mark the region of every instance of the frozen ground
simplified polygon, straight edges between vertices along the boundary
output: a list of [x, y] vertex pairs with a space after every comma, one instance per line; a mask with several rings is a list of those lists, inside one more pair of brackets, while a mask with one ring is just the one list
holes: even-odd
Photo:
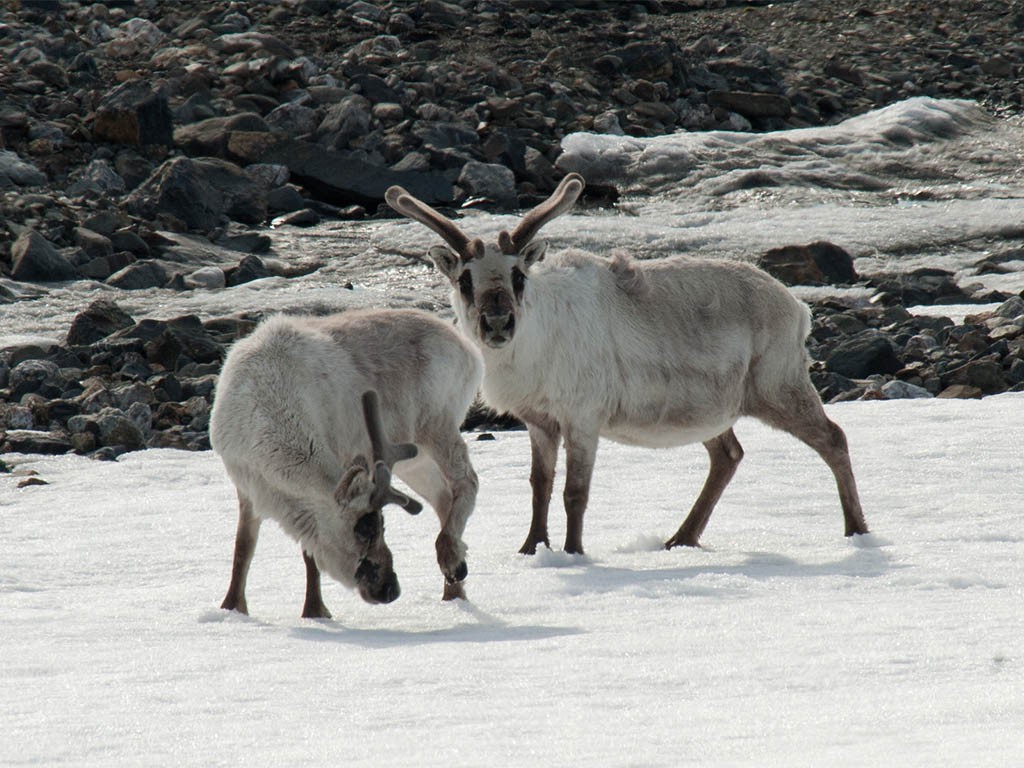
[[[794, 439], [745, 420], [736, 427], [747, 457], [711, 521], [701, 550], [660, 550], [659, 545], [678, 525], [701, 484], [707, 461], [699, 446], [658, 452], [602, 444], [586, 528], [587, 557], [559, 553], [564, 518], [552, 513], [554, 550], [529, 559], [515, 553], [528, 528], [528, 444], [524, 433], [499, 433], [495, 442], [470, 442], [482, 489], [466, 535], [470, 549], [469, 602], [443, 603], [432, 543], [437, 524], [428, 510], [418, 517], [388, 511], [388, 532], [404, 594], [390, 606], [369, 606], [332, 581], [324, 587], [335, 621], [300, 620], [304, 571], [297, 547], [272, 523], [265, 524], [249, 587], [250, 619], [218, 610], [229, 574], [235, 515], [232, 490], [214, 454], [146, 450], [107, 464], [76, 457], [4, 456], [17, 472], [0, 476], [0, 764], [6, 766], [666, 766], [1011, 766], [1022, 759], [1024, 713], [1024, 473], [1024, 394], [967, 401], [850, 402], [828, 410], [848, 432], [871, 535], [845, 540], [836, 492], [824, 464]], [[30, 470], [49, 484], [17, 488]]]

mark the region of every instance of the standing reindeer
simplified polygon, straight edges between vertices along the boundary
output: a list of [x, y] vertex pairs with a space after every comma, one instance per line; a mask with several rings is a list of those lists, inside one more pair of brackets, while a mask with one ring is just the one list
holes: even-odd
[[[211, 419], [211, 440], [238, 492], [239, 515], [231, 582], [221, 608], [247, 613], [245, 585], [262, 518], [274, 518], [302, 546], [307, 578], [303, 617], [331, 617], [321, 597], [320, 568], [344, 585], [357, 588], [366, 602], [387, 603], [399, 597], [399, 586], [384, 535], [382, 506], [393, 502], [416, 514], [422, 506], [389, 487], [392, 471], [431, 504], [440, 518], [441, 530], [435, 542], [438, 562], [445, 579], [444, 599], [462, 597], [467, 568], [462, 534], [475, 502], [478, 482], [458, 428], [478, 389], [483, 367], [477, 350], [448, 324], [421, 310], [353, 310], [324, 318], [274, 316], [232, 347], [221, 372]], [[388, 434], [401, 444], [391, 445]]]
[[545, 259], [546, 242], [533, 240], [544, 224], [570, 209], [584, 188], [583, 178], [570, 173], [546, 201], [525, 215], [513, 232], [501, 231], [495, 244], [468, 238], [454, 223], [398, 186], [388, 189], [385, 200], [395, 211], [436, 231], [448, 245], [431, 247], [428, 255], [453, 284], [452, 301], [461, 328], [482, 351], [485, 365], [482, 395], [489, 405], [525, 421], [532, 446], [533, 522], [520, 552], [533, 555], [539, 542], [549, 546], [547, 519], [558, 448], [564, 438], [566, 454], [565, 506], [567, 523], [564, 551], [583, 553], [582, 529], [599, 437], [640, 446], [663, 447], [702, 442], [710, 456], [710, 469], [702, 491], [682, 525], [665, 546], [695, 546], [744, 453], [731, 427], [742, 416], [752, 416], [794, 435], [818, 452], [833, 472], [838, 486], [847, 535], [867, 533], [843, 431], [827, 417], [809, 377], [805, 341], [810, 329], [809, 311], [780, 282], [748, 264], [678, 257], [636, 261], [619, 252], [610, 260], [577, 251], [564, 251]]

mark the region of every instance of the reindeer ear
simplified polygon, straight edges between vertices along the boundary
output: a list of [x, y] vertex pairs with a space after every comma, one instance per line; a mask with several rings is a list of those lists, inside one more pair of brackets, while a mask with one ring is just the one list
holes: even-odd
[[535, 263], [543, 260], [548, 246], [546, 241], [541, 240], [531, 242], [524, 247], [519, 255], [520, 260], [527, 269]]
[[445, 276], [454, 281], [458, 276], [460, 261], [458, 255], [446, 246], [440, 245], [435, 245], [428, 250], [428, 255], [435, 265]]
[[350, 467], [346, 471], [336, 487], [334, 495], [337, 502], [342, 505], [348, 505], [354, 500], [364, 495], [368, 498], [373, 489], [369, 471], [369, 466], [364, 456], [357, 456]]

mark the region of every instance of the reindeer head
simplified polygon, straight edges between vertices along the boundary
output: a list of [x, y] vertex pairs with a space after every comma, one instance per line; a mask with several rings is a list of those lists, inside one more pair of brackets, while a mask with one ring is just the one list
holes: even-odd
[[364, 416], [372, 447], [371, 466], [363, 456], [358, 456], [344, 474], [335, 491], [335, 497], [346, 519], [355, 521], [352, 530], [356, 555], [355, 583], [363, 599], [372, 603], [387, 603], [396, 599], [400, 593], [398, 581], [393, 569], [393, 557], [384, 539], [383, 507], [388, 504], [397, 504], [413, 515], [422, 510], [422, 505], [391, 487], [391, 474], [394, 464], [401, 460], [416, 457], [417, 447], [411, 444], [390, 444], [385, 438], [376, 392], [368, 391], [362, 397]]
[[531, 266], [543, 258], [547, 243], [532, 240], [544, 224], [570, 209], [585, 187], [582, 177], [574, 173], [564, 178], [549, 199], [527, 213], [511, 233], [502, 230], [496, 243], [485, 243], [479, 238], [470, 240], [453, 222], [400, 187], [392, 186], [385, 194], [386, 203], [397, 212], [426, 226], [441, 236], [449, 246], [434, 246], [429, 251], [430, 258], [453, 284], [453, 305], [465, 330], [482, 344], [494, 348], [503, 347], [511, 341], [515, 333]]

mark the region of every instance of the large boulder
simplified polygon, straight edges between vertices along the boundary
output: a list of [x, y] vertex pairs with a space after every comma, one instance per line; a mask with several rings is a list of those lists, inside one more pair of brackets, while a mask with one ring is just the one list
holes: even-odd
[[13, 279], [21, 281], [52, 282], [71, 280], [78, 278], [78, 273], [74, 266], [44, 237], [34, 230], [25, 230], [11, 246], [11, 275]]
[[788, 285], [841, 284], [849, 284], [855, 282], [858, 278], [851, 255], [844, 249], [827, 241], [818, 241], [804, 245], [789, 245], [768, 250], [758, 261], [757, 265]]
[[93, 125], [93, 135], [96, 140], [133, 145], [173, 145], [172, 117], [167, 97], [161, 90], [155, 89], [146, 81], [134, 80], [118, 86], [104, 97], [97, 108]]
[[826, 369], [852, 379], [862, 379], [875, 374], [893, 374], [900, 370], [903, 366], [890, 339], [878, 331], [868, 330], [843, 341], [833, 349], [826, 361]]
[[402, 185], [413, 195], [431, 205], [450, 204], [454, 198], [452, 183], [440, 173], [413, 171], [397, 171], [333, 151], [314, 143], [291, 139], [282, 139], [251, 160], [284, 165], [289, 169], [292, 181], [302, 186], [320, 199], [336, 205], [352, 205], [376, 206], [383, 201], [385, 191], [392, 185]]
[[266, 193], [262, 186], [251, 179], [234, 163], [214, 158], [191, 159], [179, 157], [167, 161], [158, 168], [151, 177], [128, 196], [124, 202], [128, 210], [140, 216], [153, 219], [162, 213], [171, 214], [193, 230], [208, 231], [218, 226], [223, 216], [251, 225], [261, 224], [266, 216]]
[[72, 322], [67, 335], [67, 342], [68, 346], [89, 345], [120, 329], [128, 327], [134, 324], [134, 319], [114, 302], [106, 299], [97, 299], [75, 317]]

